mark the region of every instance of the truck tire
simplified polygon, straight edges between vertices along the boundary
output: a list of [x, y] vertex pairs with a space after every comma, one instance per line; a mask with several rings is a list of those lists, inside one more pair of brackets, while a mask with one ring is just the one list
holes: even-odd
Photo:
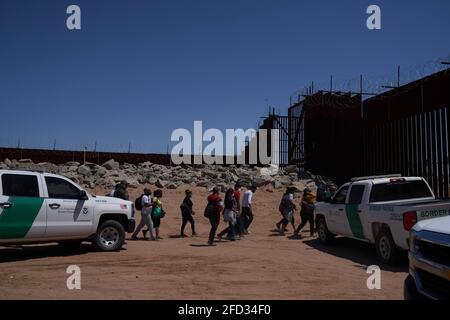
[[95, 249], [102, 251], [117, 251], [121, 249], [125, 240], [125, 230], [123, 226], [118, 222], [114, 220], [107, 220], [102, 223], [98, 228], [94, 238], [92, 242]]
[[331, 233], [328, 229], [325, 219], [326, 218], [321, 217], [317, 220], [316, 225], [318, 236], [319, 241], [324, 244], [328, 244], [332, 242], [334, 240], [335, 236], [335, 235]]
[[384, 263], [390, 265], [394, 265], [399, 262], [400, 255], [400, 251], [396, 245], [392, 237], [390, 230], [384, 227], [377, 235], [375, 244], [376, 246], [377, 254], [380, 260]]

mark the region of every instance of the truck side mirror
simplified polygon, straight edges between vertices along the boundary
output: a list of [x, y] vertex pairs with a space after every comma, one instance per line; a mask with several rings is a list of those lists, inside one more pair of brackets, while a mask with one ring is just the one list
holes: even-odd
[[85, 190], [80, 190], [80, 192], [79, 196], [80, 200], [88, 200], [88, 198], [87, 194]]

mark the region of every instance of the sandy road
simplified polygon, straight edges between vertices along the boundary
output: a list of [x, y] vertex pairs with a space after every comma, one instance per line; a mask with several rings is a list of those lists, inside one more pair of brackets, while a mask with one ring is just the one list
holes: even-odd
[[[233, 242], [224, 241], [213, 247], [205, 246], [209, 226], [202, 214], [206, 196], [206, 190], [194, 188], [194, 207], [197, 211], [198, 238], [178, 238], [180, 220], [179, 205], [183, 196], [183, 189], [164, 191], [164, 206], [168, 214], [163, 220], [161, 228], [162, 240], [158, 242], [146, 241], [128, 241], [122, 251], [109, 253], [93, 252], [87, 243], [76, 251], [66, 251], [54, 244], [16, 248], [0, 248], [0, 299], [246, 299], [402, 299], [402, 286], [407, 273], [407, 261], [395, 268], [382, 266], [381, 290], [368, 290], [366, 286], [367, 275], [366, 267], [378, 263], [373, 246], [340, 237], [332, 246], [322, 246], [305, 231], [303, 240], [293, 240], [286, 236], [282, 237], [273, 232], [275, 222], [280, 218], [277, 209], [281, 194], [277, 192], [258, 191], [255, 195], [255, 220], [250, 233], [244, 240]], [[79, 265], [82, 273], [82, 289], [71, 291], [66, 288], [66, 268], [73, 264]], [[133, 200], [140, 192], [136, 190], [132, 194]], [[105, 190], [97, 190], [100, 195]], [[222, 221], [220, 229], [226, 225]]]

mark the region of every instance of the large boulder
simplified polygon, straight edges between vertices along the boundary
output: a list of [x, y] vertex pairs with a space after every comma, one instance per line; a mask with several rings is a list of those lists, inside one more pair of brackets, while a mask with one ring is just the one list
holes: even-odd
[[155, 182], [156, 187], [160, 188], [164, 188], [167, 184], [167, 181], [161, 180], [162, 179], [157, 179], [156, 184]]
[[166, 187], [168, 189], [176, 189], [182, 185], [182, 183], [177, 181], [178, 182], [169, 182]]
[[96, 169], [95, 175], [99, 177], [104, 177], [106, 175], [107, 171], [108, 170], [104, 167], [100, 166], [99, 165]]
[[81, 165], [80, 168], [79, 166], [77, 172], [82, 175], [85, 176], [90, 176], [92, 173], [89, 167], [85, 165]]
[[107, 161], [102, 165], [105, 168], [109, 170], [118, 170], [120, 169], [120, 165], [119, 162], [118, 162], [113, 159], [111, 159]]
[[3, 163], [4, 161], [4, 163], [7, 167], [11, 167], [12, 162], [11, 161], [11, 160], [7, 158], [5, 159], [4, 159]]
[[284, 168], [284, 172], [289, 174], [290, 173], [297, 173], [299, 170], [297, 166], [295, 165], [289, 165]]
[[202, 175], [206, 177], [215, 179], [216, 178], [219, 176], [217, 172], [209, 169], [205, 169], [203, 170], [202, 171]]
[[39, 170], [41, 170], [45, 172], [52, 173], [57, 173], [58, 171], [58, 166], [52, 163], [44, 162], [36, 165], [41, 169]]
[[276, 176], [277, 175], [279, 171], [279, 167], [277, 165], [271, 164], [267, 167], [260, 168], [256, 169], [258, 170], [260, 175], [272, 176]]
[[74, 166], [76, 167], [80, 166], [80, 163], [75, 161], [70, 161], [66, 163], [63, 165], [70, 167]]
[[20, 163], [25, 164], [31, 164], [34, 162], [30, 159], [21, 159], [17, 161]]
[[274, 179], [270, 176], [266, 175], [260, 175], [262, 176], [258, 176], [253, 179], [253, 185], [258, 186], [256, 187], [261, 187], [270, 184], [273, 180]]

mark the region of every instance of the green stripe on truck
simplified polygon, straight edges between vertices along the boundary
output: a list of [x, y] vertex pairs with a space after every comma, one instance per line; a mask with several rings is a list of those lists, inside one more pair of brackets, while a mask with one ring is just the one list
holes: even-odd
[[15, 197], [11, 197], [6, 201], [13, 204], [13, 206], [7, 209], [3, 209], [0, 215], [0, 239], [16, 239], [25, 237], [32, 226], [42, 206], [44, 199], [39, 198]]
[[364, 239], [364, 233], [363, 228], [360, 217], [358, 211], [358, 205], [351, 204], [347, 204], [346, 207], [346, 213], [347, 217], [353, 236], [357, 238]]

